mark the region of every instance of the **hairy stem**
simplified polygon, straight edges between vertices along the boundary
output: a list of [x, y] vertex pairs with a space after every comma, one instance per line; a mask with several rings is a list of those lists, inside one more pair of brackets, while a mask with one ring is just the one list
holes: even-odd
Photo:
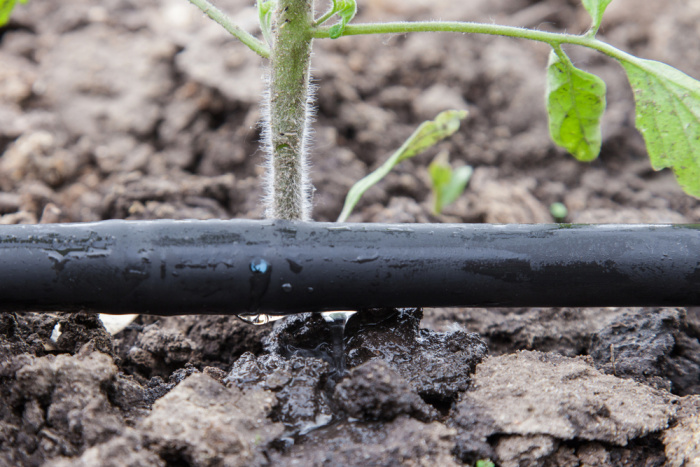
[[198, 7], [205, 14], [222, 26], [231, 34], [252, 50], [264, 58], [268, 58], [270, 54], [269, 48], [262, 42], [238, 26], [224, 13], [207, 0], [188, 0], [194, 5]]
[[273, 19], [273, 32], [274, 42], [270, 56], [271, 64], [268, 93], [266, 134], [265, 138], [269, 156], [266, 184], [267, 217], [292, 220], [308, 220], [310, 213], [310, 201], [311, 191], [307, 172], [306, 149], [308, 138], [310, 114], [310, 61], [312, 41], [311, 26], [313, 19], [313, 0], [279, 0]]

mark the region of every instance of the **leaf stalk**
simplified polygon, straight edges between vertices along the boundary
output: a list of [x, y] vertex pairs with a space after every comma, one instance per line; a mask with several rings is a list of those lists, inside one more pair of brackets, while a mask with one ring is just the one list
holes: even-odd
[[[453, 32], [469, 34], [482, 34], [526, 39], [545, 43], [555, 48], [564, 44], [578, 45], [596, 50], [618, 60], [633, 61], [637, 58], [591, 36], [549, 32], [511, 26], [471, 22], [443, 21], [421, 21], [417, 22], [358, 23], [348, 24], [343, 31], [342, 36], [366, 35], [375, 34], [402, 34], [416, 32]], [[313, 27], [312, 33], [314, 38], [330, 38], [330, 27], [325, 26]]]
[[270, 50], [267, 45], [237, 25], [222, 11], [206, 0], [188, 0], [194, 5], [198, 7], [205, 14], [210, 18], [219, 24], [227, 31], [263, 58], [270, 58]]

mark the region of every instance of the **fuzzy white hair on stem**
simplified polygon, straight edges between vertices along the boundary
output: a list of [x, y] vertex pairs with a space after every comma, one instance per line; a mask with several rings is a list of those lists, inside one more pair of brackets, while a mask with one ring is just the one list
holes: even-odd
[[[271, 114], [271, 85], [270, 70], [266, 70], [264, 77], [265, 87], [261, 103], [261, 138], [265, 152], [265, 156], [263, 186], [264, 190], [263, 201], [265, 208], [265, 217], [269, 219], [295, 219], [295, 213], [288, 210], [284, 210], [276, 200], [275, 194], [279, 193], [277, 182], [281, 177], [276, 173], [274, 161], [276, 156], [273, 144]], [[304, 112], [304, 123], [301, 130], [301, 141], [297, 164], [300, 170], [300, 183], [294, 185], [294, 189], [291, 193], [292, 197], [299, 200], [301, 215], [299, 220], [308, 221], [311, 217], [314, 188], [311, 183], [309, 153], [313, 143], [313, 124], [316, 115], [315, 98], [317, 86], [311, 82], [310, 76]], [[283, 133], [277, 136], [285, 136]]]
[[271, 21], [273, 44], [271, 43], [270, 66], [266, 76], [266, 89], [262, 107], [264, 129], [263, 135], [267, 156], [265, 177], [264, 181], [266, 213], [266, 218], [292, 220], [310, 220], [312, 190], [309, 177], [308, 150], [310, 146], [311, 122], [313, 115], [313, 87], [310, 82], [310, 63], [313, 39], [308, 31], [313, 18], [313, 0], [278, 0]]

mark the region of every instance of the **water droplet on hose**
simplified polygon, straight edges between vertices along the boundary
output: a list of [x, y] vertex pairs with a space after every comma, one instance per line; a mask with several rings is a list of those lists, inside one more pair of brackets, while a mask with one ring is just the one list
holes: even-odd
[[300, 273], [303, 269], [303, 267], [298, 263], [291, 259], [287, 258], [286, 261], [288, 262], [290, 270], [295, 273]]
[[282, 285], [282, 289], [283, 291], [288, 293], [292, 291], [293, 288], [291, 284], [289, 283], [285, 283], [283, 284]]
[[313, 293], [314, 292], [314, 288], [312, 287], [308, 287], [307, 290], [309, 293]]
[[253, 273], [267, 274], [271, 268], [271, 265], [264, 259], [259, 258], [251, 261], [250, 268]]
[[364, 255], [360, 255], [356, 257], [357, 258], [352, 261], [359, 264], [361, 264], [374, 261], [378, 259], [380, 254], [376, 253], [372, 254]]
[[260, 303], [267, 289], [270, 282], [272, 267], [270, 263], [264, 259], [260, 258], [256, 258], [251, 261], [250, 268], [252, 275], [250, 278], [250, 301], [248, 307], [249, 315], [257, 315], [260, 313], [257, 313], [260, 308]]

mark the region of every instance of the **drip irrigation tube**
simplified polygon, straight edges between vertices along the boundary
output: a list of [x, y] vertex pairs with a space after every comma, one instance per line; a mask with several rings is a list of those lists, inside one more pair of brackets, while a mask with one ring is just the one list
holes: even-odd
[[0, 311], [65, 311], [84, 310], [109, 313], [188, 314], [280, 314], [379, 307], [594, 306], [700, 306], [700, 225], [584, 225], [344, 224], [238, 220], [222, 221], [112, 221], [92, 223], [1, 226], [0, 231]]

